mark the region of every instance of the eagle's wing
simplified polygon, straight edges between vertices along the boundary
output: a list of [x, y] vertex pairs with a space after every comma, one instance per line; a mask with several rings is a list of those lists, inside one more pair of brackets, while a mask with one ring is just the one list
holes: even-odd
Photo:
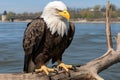
[[69, 38], [67, 43], [67, 47], [65, 48], [68, 48], [72, 41], [74, 36], [75, 31], [75, 27], [73, 23], [71, 22], [69, 22], [69, 27], [68, 36]]
[[45, 28], [46, 26], [42, 18], [38, 18], [32, 21], [32, 22], [28, 24], [26, 29], [24, 33], [23, 43], [23, 47], [25, 52], [24, 67], [24, 72], [31, 72], [32, 70], [31, 68], [30, 70], [30, 65], [31, 67], [34, 66], [34, 64], [30, 62], [33, 60], [31, 60], [33, 56], [32, 54], [36, 54], [36, 52], [38, 48], [39, 44], [40, 45], [45, 32]]

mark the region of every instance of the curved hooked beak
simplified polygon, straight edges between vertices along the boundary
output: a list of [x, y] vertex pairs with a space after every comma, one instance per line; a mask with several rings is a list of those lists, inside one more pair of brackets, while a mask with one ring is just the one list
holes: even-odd
[[65, 18], [69, 21], [70, 21], [70, 15], [68, 11], [66, 10], [65, 10], [61, 12], [58, 12], [58, 14]]

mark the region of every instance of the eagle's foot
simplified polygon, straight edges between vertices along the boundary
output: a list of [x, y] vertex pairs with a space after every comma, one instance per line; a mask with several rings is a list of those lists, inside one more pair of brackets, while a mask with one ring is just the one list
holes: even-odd
[[42, 65], [40, 69], [35, 69], [35, 72], [38, 73], [43, 71], [43, 73], [44, 71], [46, 75], [49, 75], [49, 72], [54, 72], [55, 70], [51, 68], [46, 67], [48, 66]]
[[72, 65], [68, 65], [63, 63], [61, 63], [57, 66], [60, 68], [63, 68], [66, 72], [70, 71], [68, 70], [73, 68], [73, 66]]

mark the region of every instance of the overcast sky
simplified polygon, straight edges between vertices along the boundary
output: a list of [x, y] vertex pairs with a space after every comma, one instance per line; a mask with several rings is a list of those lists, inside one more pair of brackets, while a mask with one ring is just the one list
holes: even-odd
[[[53, 1], [55, 0], [0, 0], [1, 1], [0, 4], [0, 13], [3, 13], [4, 10], [9, 11], [15, 12], [17, 13], [30, 12], [34, 12], [32, 13], [42, 11], [44, 7], [48, 2]], [[75, 8], [80, 8], [93, 7], [95, 5], [102, 5], [100, 6], [106, 5], [106, 1], [108, 0], [60, 0], [63, 1], [68, 7]], [[116, 4], [115, 5], [120, 8], [120, 0], [110, 0], [112, 4]]]

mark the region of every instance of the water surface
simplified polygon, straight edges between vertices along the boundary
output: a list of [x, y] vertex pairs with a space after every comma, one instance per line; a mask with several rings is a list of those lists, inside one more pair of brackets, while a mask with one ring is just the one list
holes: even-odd
[[[63, 60], [65, 63], [72, 64], [83, 64], [104, 54], [107, 50], [106, 43], [105, 28], [105, 24], [103, 23], [77, 23], [75, 24], [76, 28], [75, 36], [72, 43], [68, 49], [66, 50], [64, 55], [63, 56]], [[0, 73], [7, 73], [22, 72], [23, 64], [24, 53], [23, 51], [22, 44], [23, 34], [26, 27], [27, 23], [19, 22], [15, 22], [17, 23], [0, 23], [0, 54], [1, 58], [0, 59]], [[119, 63], [112, 66], [104, 71], [100, 73], [101, 76], [105, 78], [105, 80], [120, 80], [120, 65]], [[114, 36], [116, 36], [119, 31], [120, 33], [120, 24], [118, 23], [114, 23], [111, 25], [112, 30], [112, 34], [113, 38], [114, 48], [116, 48], [115, 43]]]

